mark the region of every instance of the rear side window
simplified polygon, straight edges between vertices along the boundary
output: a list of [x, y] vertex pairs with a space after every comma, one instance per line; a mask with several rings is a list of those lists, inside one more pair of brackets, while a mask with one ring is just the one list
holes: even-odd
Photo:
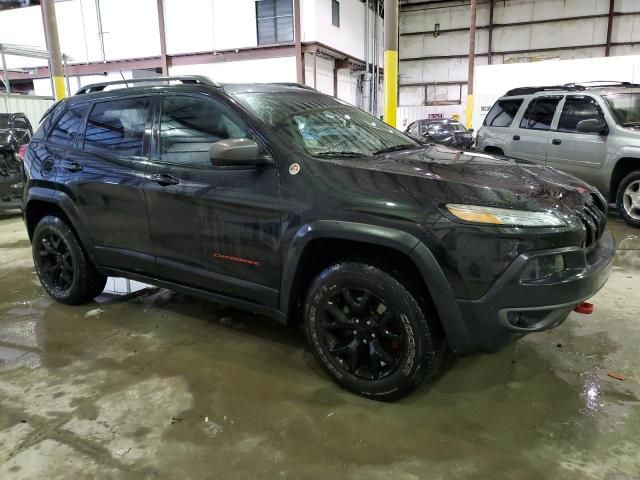
[[63, 113], [56, 122], [51, 131], [48, 140], [52, 143], [56, 145], [71, 147], [74, 143], [76, 137], [79, 131], [86, 112], [88, 107], [87, 104], [81, 104], [70, 108]]
[[160, 149], [161, 161], [169, 163], [201, 167], [212, 167], [209, 152], [211, 144], [221, 140], [230, 139], [253, 138], [251, 134], [239, 119], [234, 116], [225, 106], [211, 100], [195, 97], [176, 96], [164, 98], [160, 123]]
[[149, 122], [151, 98], [144, 97], [142, 98], [132, 98], [103, 102], [95, 104], [88, 118], [84, 142], [84, 148], [88, 150], [108, 150], [117, 155], [132, 156], [142, 156], [145, 130]]
[[565, 101], [558, 125], [557, 129], [560, 131], [571, 132], [577, 132], [576, 126], [580, 121], [590, 119], [604, 119], [602, 111], [596, 100], [590, 97], [576, 96], [568, 96]]
[[549, 130], [558, 104], [563, 97], [542, 97], [531, 101], [526, 110], [520, 123], [520, 128], [539, 130]]
[[515, 116], [523, 101], [522, 99], [510, 99], [508, 100], [499, 100], [492, 108], [487, 115], [484, 122], [484, 126], [503, 127], [510, 127]]

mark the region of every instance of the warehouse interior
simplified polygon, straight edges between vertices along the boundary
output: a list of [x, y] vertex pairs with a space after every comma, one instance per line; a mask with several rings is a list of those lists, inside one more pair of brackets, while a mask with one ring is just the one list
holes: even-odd
[[640, 277], [640, 2], [630, 0], [19, 0], [0, 0], [0, 479], [276, 479], [640, 479], [640, 334], [638, 284]]

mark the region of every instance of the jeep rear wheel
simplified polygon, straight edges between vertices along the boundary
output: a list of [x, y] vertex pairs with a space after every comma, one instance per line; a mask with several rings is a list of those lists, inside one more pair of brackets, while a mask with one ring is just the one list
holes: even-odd
[[640, 227], [640, 171], [634, 171], [629, 174], [623, 179], [618, 188], [617, 197], [617, 208], [624, 221], [631, 226]]
[[42, 285], [50, 296], [60, 302], [73, 305], [82, 304], [94, 298], [102, 292], [105, 286], [107, 277], [99, 272], [91, 262], [85, 252], [81, 247], [74, 233], [60, 218], [53, 216], [46, 216], [39, 221], [35, 228], [33, 237], [32, 250], [36, 271]]
[[327, 268], [314, 281], [308, 293], [305, 308], [305, 331], [315, 357], [326, 372], [342, 387], [366, 397], [386, 401], [399, 399], [414, 390], [438, 368], [444, 349], [444, 343], [432, 315], [427, 315], [414, 295], [390, 274], [374, 266], [353, 262], [345, 262]]

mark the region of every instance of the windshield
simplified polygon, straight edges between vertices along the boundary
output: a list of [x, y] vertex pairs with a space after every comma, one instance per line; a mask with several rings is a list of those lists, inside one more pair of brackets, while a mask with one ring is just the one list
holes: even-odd
[[605, 95], [604, 97], [608, 103], [618, 123], [625, 126], [636, 125], [640, 125], [640, 93], [622, 93], [616, 94]]
[[361, 110], [328, 96], [306, 92], [268, 93], [254, 93], [237, 93], [236, 98], [260, 118], [283, 134], [295, 144], [313, 156], [368, 156], [385, 151], [419, 147], [418, 143], [386, 124]]

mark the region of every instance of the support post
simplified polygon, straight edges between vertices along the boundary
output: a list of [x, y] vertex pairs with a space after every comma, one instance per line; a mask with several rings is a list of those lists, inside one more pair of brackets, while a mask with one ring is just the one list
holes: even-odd
[[313, 88], [317, 90], [317, 55], [315, 51], [314, 51], [312, 55], [313, 55]]
[[62, 58], [60, 48], [58, 32], [55, 9], [55, 0], [42, 0], [41, 5], [46, 43], [49, 54], [49, 58], [51, 69], [51, 75], [54, 91], [54, 96], [56, 100], [60, 100], [66, 96]]
[[3, 79], [5, 86], [6, 91], [8, 94], [11, 93], [10, 84], [7, 66], [6, 65], [6, 59], [4, 51], [4, 47], [0, 44], [0, 59], [2, 64], [3, 78]]
[[477, 0], [471, 0], [470, 36], [469, 43], [468, 75], [467, 105], [466, 112], [466, 128], [472, 128], [473, 110], [473, 87], [474, 77], [475, 55], [476, 20], [477, 10]]
[[605, 56], [610, 56], [611, 42], [612, 34], [613, 20], [615, 4], [615, 0], [609, 0], [609, 10], [608, 17], [607, 32], [605, 52]]
[[301, 23], [300, 0], [294, 0], [293, 4], [294, 14], [294, 39], [296, 58], [296, 67], [297, 83], [305, 84], [305, 71], [304, 56], [302, 51], [301, 36]]
[[63, 62], [63, 70], [65, 81], [66, 91], [66, 95], [69, 96], [71, 95], [70, 84], [68, 72], [68, 59], [66, 54], [62, 54]]
[[384, 103], [384, 121], [395, 128], [396, 125], [398, 85], [398, 0], [384, 0]]
[[489, 24], [488, 27], [488, 65], [492, 64], [492, 52], [493, 34], [494, 12], [494, 4], [495, 0], [490, 0]]
[[167, 54], [166, 39], [165, 29], [164, 6], [164, 0], [157, 0], [157, 7], [160, 41], [161, 67], [163, 76], [169, 76], [169, 66]]

